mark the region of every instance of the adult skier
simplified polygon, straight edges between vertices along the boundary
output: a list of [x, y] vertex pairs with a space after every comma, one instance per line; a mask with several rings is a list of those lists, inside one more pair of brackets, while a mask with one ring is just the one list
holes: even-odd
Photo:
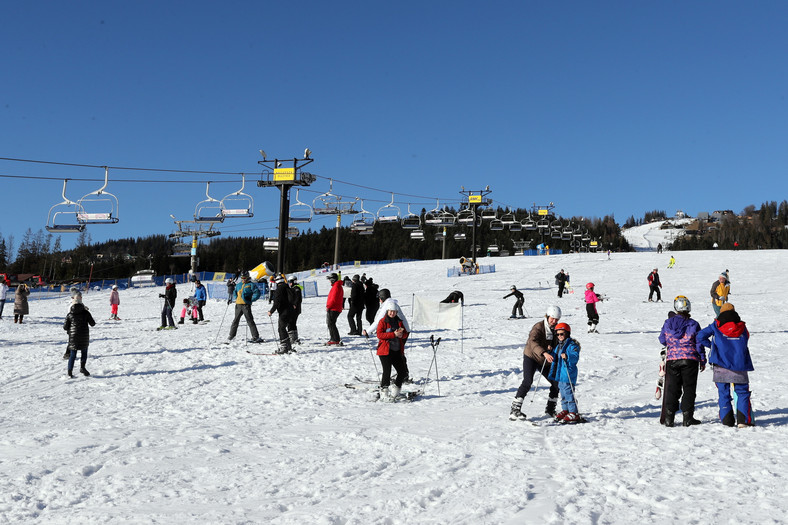
[[525, 420], [526, 416], [522, 411], [522, 405], [525, 397], [532, 385], [535, 372], [541, 373], [550, 384], [548, 401], [544, 412], [551, 416], [555, 416], [559, 390], [556, 382], [548, 378], [550, 368], [545, 366], [555, 361], [550, 353], [556, 345], [555, 328], [561, 317], [561, 309], [557, 306], [549, 306], [546, 311], [544, 319], [534, 324], [530, 332], [523, 353], [523, 380], [517, 391], [515, 399], [511, 406], [509, 420]]
[[522, 307], [524, 303], [524, 295], [517, 289], [515, 285], [512, 285], [510, 289], [510, 293], [503, 297], [503, 300], [511, 296], [515, 296], [516, 300], [512, 309], [512, 312], [509, 318], [512, 319], [519, 317], [520, 318], [525, 318]]
[[728, 296], [730, 292], [730, 285], [726, 273], [721, 273], [718, 278], [712, 283], [710, 293], [712, 301], [712, 306], [717, 318], [720, 314], [722, 305], [728, 301]]
[[303, 295], [302, 288], [298, 285], [296, 276], [291, 276], [288, 283], [292, 291], [291, 296], [294, 309], [292, 313], [292, 321], [288, 333], [290, 337], [291, 345], [301, 344], [298, 332], [297, 322], [298, 318], [302, 312], [302, 305]]
[[350, 289], [350, 294], [348, 304], [348, 313], [347, 317], [350, 331], [347, 335], [361, 335], [362, 325], [362, 313], [365, 307], [364, 294], [365, 292], [363, 283], [360, 281], [360, 277], [357, 273], [352, 279]]
[[559, 273], [555, 277], [555, 281], [558, 286], [558, 298], [562, 297], [564, 290], [568, 277], [564, 270], [565, 269], [561, 269]]
[[343, 309], [344, 296], [343, 283], [339, 279], [337, 273], [332, 273], [327, 278], [331, 284], [331, 288], [328, 295], [326, 305], [326, 321], [329, 332], [329, 341], [325, 344], [330, 345], [342, 345], [341, 340], [337, 326], [337, 320]]
[[290, 353], [293, 351], [289, 334], [288, 329], [292, 327], [292, 318], [294, 311], [294, 307], [291, 303], [290, 298], [289, 287], [283, 274], [276, 275], [276, 287], [271, 307], [268, 313], [269, 318], [275, 311], [278, 313], [278, 326], [279, 344], [276, 353], [281, 354]]
[[197, 302], [198, 321], [204, 321], [203, 307], [204, 307], [207, 301], [207, 293], [206, 289], [198, 278], [195, 282], [195, 287], [194, 298]]
[[249, 342], [258, 343], [263, 342], [259, 335], [252, 313], [252, 304], [260, 298], [260, 291], [258, 285], [252, 282], [248, 271], [241, 273], [241, 282], [237, 283], [232, 298], [235, 303], [235, 315], [230, 329], [228, 341], [235, 339], [241, 316], [245, 318], [250, 331], [252, 339]]
[[658, 302], [661, 302], [661, 293], [660, 289], [662, 286], [658, 272], [658, 268], [654, 268], [647, 278], [649, 286], [649, 292], [648, 301], [652, 303], [652, 298], [654, 293], [656, 292]]
[[377, 297], [379, 288], [377, 284], [373, 282], [373, 278], [371, 277], [366, 279], [365, 283], [365, 294], [364, 301], [365, 299], [366, 319], [367, 323], [371, 325], [375, 319], [380, 303]]
[[162, 309], [161, 318], [161, 324], [158, 330], [172, 330], [177, 329], [174, 322], [173, 315], [173, 311], [176, 303], [177, 291], [175, 283], [172, 278], [165, 278], [165, 289], [164, 293], [159, 294], [159, 297], [165, 299]]

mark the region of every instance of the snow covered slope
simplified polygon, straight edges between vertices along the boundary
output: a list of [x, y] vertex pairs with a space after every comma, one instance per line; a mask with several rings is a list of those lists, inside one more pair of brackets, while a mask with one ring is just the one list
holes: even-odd
[[[788, 378], [783, 370], [788, 342], [784, 309], [775, 307], [788, 295], [785, 282], [771, 277], [786, 266], [785, 251], [675, 252], [676, 268], [665, 270], [669, 255], [652, 253], [596, 254], [495, 258], [496, 273], [447, 279], [448, 260], [359, 267], [391, 292], [409, 314], [414, 294], [439, 301], [455, 288], [465, 292], [464, 332], [416, 326], [406, 348], [411, 373], [422, 382], [434, 358], [428, 336], [443, 337], [437, 353], [440, 396], [434, 368], [424, 395], [411, 403], [370, 402], [367, 390], [343, 387], [356, 376], [375, 379], [378, 365], [370, 341], [348, 336], [345, 315], [339, 320], [346, 347], [324, 347], [327, 280], [319, 279], [320, 297], [307, 299], [299, 324], [305, 343], [294, 356], [256, 356], [246, 350], [273, 350], [273, 344], [245, 345], [243, 324], [236, 342], [224, 346], [232, 314], [225, 303], [208, 302], [206, 324], [159, 332], [160, 289], [121, 292], [120, 322], [109, 321], [108, 293], [92, 292], [84, 298], [99, 323], [92, 330], [88, 378], [65, 379], [63, 318], [68, 308], [68, 298], [34, 302], [24, 325], [14, 324], [8, 304], [0, 328], [3, 362], [0, 396], [0, 515], [7, 523], [173, 523], [301, 524], [742, 523], [781, 523], [788, 514]], [[708, 287], [723, 269], [730, 269], [733, 303], [749, 326], [755, 371], [751, 375], [756, 428], [738, 430], [724, 427], [717, 420], [716, 392], [709, 370], [700, 375], [695, 415], [704, 422], [696, 428], [664, 428], [658, 424], [659, 403], [653, 399], [660, 349], [657, 337], [675, 294], [689, 296], [695, 317], [703, 327], [713, 320]], [[582, 347], [577, 398], [588, 425], [538, 426], [508, 420], [509, 408], [522, 377], [522, 348], [530, 328], [551, 304], [559, 304]], [[610, 299], [600, 304], [600, 334], [587, 334], [581, 290], [588, 280]], [[547, 394], [544, 381], [525, 398], [524, 410], [532, 420], [542, 421]], [[528, 320], [507, 320], [513, 300], [503, 299], [512, 283], [525, 292]], [[647, 303], [647, 275], [654, 266], [661, 268], [665, 303]], [[576, 292], [557, 299], [553, 277], [561, 267], [569, 271]], [[274, 326], [260, 301], [253, 308], [262, 337], [274, 339]]]
[[636, 251], [655, 251], [660, 243], [665, 249], [679, 236], [684, 234], [684, 230], [675, 228], [665, 229], [661, 229], [661, 226], [667, 222], [679, 226], [691, 223], [694, 219], [672, 219], [669, 221], [658, 221], [636, 226], [622, 230], [622, 234]]

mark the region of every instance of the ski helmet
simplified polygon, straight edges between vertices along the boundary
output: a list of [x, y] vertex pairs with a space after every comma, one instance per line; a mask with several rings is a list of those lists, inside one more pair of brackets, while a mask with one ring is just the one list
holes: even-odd
[[384, 300], [389, 299], [391, 296], [389, 289], [383, 288], [378, 291], [377, 295], [378, 299]]
[[173, 284], [174, 282], [172, 278], [166, 278], [165, 280], [165, 284]]
[[569, 325], [566, 323], [558, 323], [555, 328], [556, 331], [563, 330], [567, 332], [567, 333], [571, 333], [571, 329]]
[[515, 285], [512, 285], [510, 288], [510, 290], [517, 290], [517, 289]]
[[546, 313], [545, 312], [546, 317], [551, 317], [555, 319], [560, 319], [562, 314], [560, 307], [554, 305], [547, 308]]
[[691, 310], [691, 304], [689, 299], [682, 295], [678, 295], [674, 300], [674, 310], [679, 313], [689, 313]]
[[586, 284], [586, 289], [588, 290], [593, 289], [595, 285], [594, 284], [593, 282], [590, 282]]

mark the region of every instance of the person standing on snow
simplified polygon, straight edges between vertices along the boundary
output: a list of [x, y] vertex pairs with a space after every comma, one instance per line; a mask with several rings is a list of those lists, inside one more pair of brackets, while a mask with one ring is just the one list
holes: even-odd
[[198, 321], [204, 321], [203, 307], [204, 307], [207, 301], [207, 292], [204, 286], [198, 278], [195, 282], [195, 286], [194, 297], [197, 303]]
[[588, 319], [587, 325], [589, 326], [588, 333], [598, 333], [596, 328], [599, 321], [599, 315], [596, 307], [596, 303], [601, 301], [601, 296], [595, 293], [594, 289], [595, 285], [591, 282], [586, 284], [585, 298], [584, 298], [586, 305], [586, 311]]
[[519, 318], [525, 318], [522, 307], [524, 303], [524, 296], [513, 284], [510, 289], [510, 293], [503, 297], [503, 300], [513, 295], [515, 296], [516, 300], [512, 309], [512, 312], [509, 318], [512, 319], [517, 318], [517, 314], [519, 314]]
[[24, 283], [20, 283], [15, 291], [14, 312], [14, 322], [16, 323], [23, 324], [23, 320], [24, 316], [29, 314], [29, 310], [28, 297], [30, 293], [28, 286]]
[[296, 276], [291, 276], [288, 283], [292, 291], [293, 307], [292, 318], [290, 326], [288, 329], [288, 334], [290, 338], [291, 348], [296, 344], [301, 344], [301, 343], [298, 333], [297, 322], [298, 318], [302, 312], [302, 307], [303, 295], [301, 287], [298, 285]]
[[280, 354], [284, 354], [293, 352], [289, 331], [292, 326], [292, 318], [294, 311], [294, 307], [291, 303], [290, 298], [290, 289], [285, 279], [284, 275], [280, 274], [276, 278], [276, 287], [271, 308], [268, 313], [269, 318], [275, 310], [278, 314], [278, 326], [279, 344], [276, 353]]
[[111, 308], [111, 320], [120, 320], [118, 316], [118, 311], [120, 302], [118, 289], [118, 285], [113, 285], [109, 300]]
[[565, 269], [561, 269], [559, 273], [555, 277], [555, 281], [558, 286], [558, 297], [561, 298], [563, 294], [564, 290], [568, 277], [564, 270]]
[[[395, 399], [400, 393], [403, 382], [408, 376], [407, 370], [404, 359], [405, 344], [409, 335], [402, 320], [398, 317], [399, 307], [393, 300], [389, 298], [381, 304], [380, 310], [385, 312], [376, 326], [376, 334], [378, 338], [377, 353], [382, 366], [382, 373], [380, 385], [381, 398]], [[394, 367], [397, 373], [394, 386], [390, 388], [391, 367]]]
[[515, 399], [511, 406], [509, 420], [526, 420], [526, 415], [521, 411], [523, 402], [533, 383], [534, 374], [539, 371], [550, 384], [548, 401], [544, 412], [551, 416], [555, 416], [559, 390], [556, 382], [548, 378], [549, 370], [545, 365], [554, 361], [551, 352], [556, 345], [555, 328], [561, 317], [561, 309], [557, 306], [550, 306], [546, 311], [544, 319], [533, 325], [528, 337], [523, 353], [523, 380], [517, 391]]
[[252, 313], [252, 304], [260, 298], [260, 291], [257, 283], [251, 282], [251, 278], [248, 271], [241, 273], [241, 282], [237, 283], [233, 295], [233, 299], [235, 303], [235, 315], [229, 333], [228, 342], [233, 340], [236, 336], [241, 316], [245, 318], [252, 337], [248, 342], [257, 343], [263, 342], [259, 335]]
[[715, 318], [720, 315], [722, 305], [728, 301], [728, 296], [730, 292], [730, 285], [726, 273], [721, 273], [718, 278], [718, 279], [713, 282], [711, 288], [710, 293], [712, 301], [712, 306], [715, 313]]
[[574, 393], [578, 372], [577, 365], [581, 348], [579, 343], [571, 337], [571, 327], [566, 323], [558, 323], [555, 327], [555, 332], [558, 343], [551, 353], [553, 359], [548, 378], [556, 382], [561, 393], [562, 411], [555, 415], [555, 421], [572, 424], [581, 421], [578, 411]]
[[331, 288], [328, 295], [326, 305], [326, 321], [329, 332], [329, 341], [325, 344], [330, 345], [341, 345], [341, 338], [336, 324], [339, 316], [343, 310], [344, 296], [343, 284], [339, 279], [337, 273], [332, 273], [327, 278], [331, 284]]
[[647, 277], [650, 293], [649, 291], [648, 301], [652, 303], [652, 296], [656, 291], [657, 297], [657, 301], [661, 303], [661, 293], [660, 289], [662, 286], [659, 276], [657, 268], [654, 268], [652, 272]]
[[690, 426], [702, 423], [694, 418], [695, 402], [698, 372], [705, 370], [706, 358], [703, 346], [697, 344], [697, 336], [700, 331], [700, 325], [694, 320], [690, 318], [691, 304], [687, 297], [679, 295], [674, 300], [674, 309], [677, 315], [671, 317], [664, 322], [658, 341], [666, 347], [666, 374], [664, 387], [663, 412], [661, 420], [666, 427], [673, 427], [675, 415], [680, 405], [683, 416], [683, 426]]
[[[381, 320], [386, 315], [386, 311], [381, 307], [385, 302], [389, 308], [394, 307], [397, 309], [397, 315], [406, 331], [410, 334], [410, 329], [408, 321], [403, 311], [399, 305], [397, 300], [392, 298], [389, 289], [383, 288], [378, 291], [377, 299], [379, 303], [379, 307], [376, 315], [373, 321], [371, 322], [368, 330], [363, 330], [362, 335], [369, 338], [369, 332], [376, 333], [377, 327]], [[405, 374], [402, 378], [402, 383], [411, 383], [412, 381], [410, 377], [407, 362], [407, 356], [403, 353], [402, 357], [405, 370]]]
[[95, 321], [89, 311], [82, 303], [82, 297], [81, 293], [77, 291], [72, 297], [72, 305], [66, 317], [63, 328], [68, 334], [68, 344], [67, 351], [69, 355], [67, 374], [69, 378], [73, 378], [73, 368], [76, 357], [76, 351], [80, 349], [80, 372], [85, 376], [91, 376], [86, 367], [87, 356], [89, 344], [89, 330], [90, 326], [95, 326]]
[[377, 284], [374, 283], [371, 277], [365, 281], [365, 296], [364, 296], [366, 311], [365, 317], [368, 324], [371, 325], [375, 318], [379, 308], [379, 301], [377, 296], [379, 288]]
[[161, 315], [161, 325], [158, 330], [170, 329], [171, 330], [177, 329], [174, 322], [173, 313], [177, 296], [177, 291], [175, 283], [172, 278], [165, 278], [165, 292], [159, 295], [160, 298], [165, 298]]
[[360, 276], [357, 274], [352, 277], [348, 304], [349, 308], [347, 317], [350, 331], [348, 335], [361, 335], [362, 328], [362, 313], [365, 307], [364, 296], [365, 291], [363, 283], [360, 280]]
[[[731, 303], [725, 303], [721, 308], [721, 312], [717, 319], [697, 334], [696, 339], [698, 347], [710, 347], [708, 363], [712, 366], [713, 378], [718, 390], [719, 417], [723, 424], [731, 427], [737, 424], [740, 429], [753, 425], [748, 373], [754, 370], [748, 347], [749, 332]], [[733, 384], [737, 399], [736, 413], [733, 411], [730, 384]]]
[[7, 291], [8, 293], [9, 288], [4, 278], [0, 278], [0, 319], [2, 319], [2, 314], [5, 306]]

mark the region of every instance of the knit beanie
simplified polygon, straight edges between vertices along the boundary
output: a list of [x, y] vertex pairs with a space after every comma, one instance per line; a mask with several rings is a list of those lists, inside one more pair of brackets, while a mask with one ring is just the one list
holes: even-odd
[[733, 311], [735, 310], [734, 306], [730, 303], [726, 303], [721, 306], [720, 311], [721, 313], [729, 311]]

